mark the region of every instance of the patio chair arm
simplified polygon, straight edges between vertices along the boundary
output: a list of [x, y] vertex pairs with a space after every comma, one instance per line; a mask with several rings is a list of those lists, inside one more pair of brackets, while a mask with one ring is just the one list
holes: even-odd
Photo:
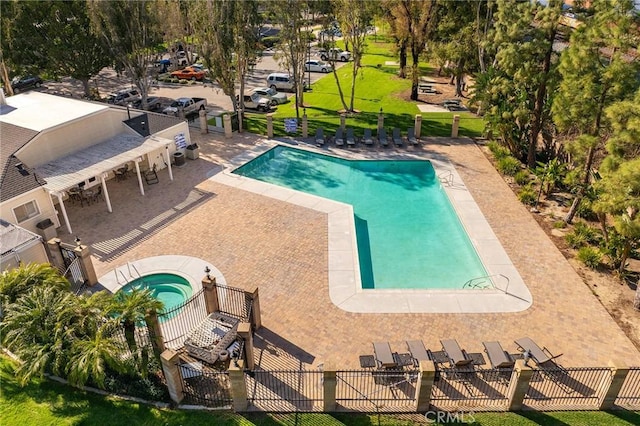
[[557, 354], [559, 355], [554, 355], [545, 347], [543, 347], [543, 352], [544, 352], [550, 357], [550, 361], [551, 360], [555, 359], [563, 355], [563, 353]]

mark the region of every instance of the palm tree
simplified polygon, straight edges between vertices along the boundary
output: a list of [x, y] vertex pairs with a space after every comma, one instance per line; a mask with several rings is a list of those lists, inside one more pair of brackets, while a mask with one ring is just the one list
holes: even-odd
[[6, 303], [12, 303], [16, 301], [20, 295], [24, 294], [30, 289], [36, 286], [42, 286], [59, 290], [68, 290], [70, 287], [68, 280], [62, 276], [56, 268], [47, 263], [30, 263], [11, 270], [4, 271], [0, 276], [0, 293], [5, 299]]

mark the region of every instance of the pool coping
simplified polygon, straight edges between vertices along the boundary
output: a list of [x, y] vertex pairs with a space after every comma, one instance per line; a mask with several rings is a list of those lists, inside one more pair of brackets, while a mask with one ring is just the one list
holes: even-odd
[[[370, 152], [364, 153], [339, 149], [318, 148], [312, 145], [284, 143], [276, 140], [263, 140], [251, 149], [232, 159], [223, 171], [212, 176], [211, 180], [222, 184], [315, 210], [328, 215], [328, 275], [330, 300], [338, 307], [348, 312], [361, 313], [495, 313], [518, 312], [528, 309], [532, 304], [532, 295], [453, 165], [449, 160], [433, 153], [428, 156], [394, 152]], [[506, 285], [501, 279], [494, 285], [500, 289], [433, 290], [388, 290], [362, 289], [361, 284], [353, 210], [351, 205], [233, 174], [234, 170], [278, 145], [292, 147], [339, 158], [365, 160], [430, 160], [436, 173], [488, 274], [493, 277], [507, 277]]]
[[210, 271], [209, 275], [216, 279], [216, 283], [226, 285], [226, 281], [221, 272], [209, 262], [195, 257], [179, 255], [161, 255], [141, 259], [129, 262], [113, 269], [99, 278], [97, 282], [110, 292], [115, 293], [129, 282], [142, 276], [160, 273], [169, 273], [181, 276], [187, 280], [192, 287], [194, 294], [202, 288], [202, 280], [205, 276], [205, 267], [209, 267]]

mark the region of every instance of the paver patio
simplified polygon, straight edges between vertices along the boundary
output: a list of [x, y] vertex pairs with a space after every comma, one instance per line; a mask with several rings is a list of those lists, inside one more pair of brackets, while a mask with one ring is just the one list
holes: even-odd
[[[199, 257], [208, 261], [223, 273], [229, 285], [246, 289], [259, 286], [263, 326], [258, 332], [258, 361], [263, 368], [297, 368], [304, 363], [313, 366], [329, 363], [338, 368], [358, 367], [358, 355], [373, 353], [372, 341], [390, 341], [393, 351], [406, 352], [404, 341], [422, 339], [428, 349], [439, 350], [439, 339], [454, 338], [469, 352], [482, 352], [482, 341], [500, 341], [509, 352], [516, 352], [514, 340], [527, 335], [556, 353], [564, 353], [558, 360], [563, 366], [607, 366], [610, 359], [640, 366], [640, 354], [505, 183], [473, 141], [466, 139], [427, 139], [421, 148], [386, 148], [427, 159], [434, 153], [446, 155], [454, 165], [533, 295], [533, 306], [524, 312], [504, 314], [355, 314], [340, 310], [329, 300], [327, 215], [213, 182], [207, 179], [221, 171], [229, 160], [262, 142], [257, 136], [246, 134], [227, 139], [218, 134], [200, 135], [193, 129], [191, 138], [201, 146], [200, 158], [174, 170], [174, 181], [169, 181], [166, 169], [159, 172], [160, 183], [145, 187], [146, 196], [140, 195], [135, 176], [120, 182], [108, 181], [113, 213], [108, 213], [103, 202], [84, 207], [67, 205], [67, 209], [73, 230], [73, 236], [60, 227], [60, 238], [71, 243], [77, 235], [93, 249], [98, 276], [130, 261], [151, 256], [174, 254]], [[358, 145], [357, 150], [375, 155], [378, 149]]]

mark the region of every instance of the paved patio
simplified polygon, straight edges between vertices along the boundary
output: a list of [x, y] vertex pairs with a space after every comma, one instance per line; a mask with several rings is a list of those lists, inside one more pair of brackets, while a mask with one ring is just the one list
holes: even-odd
[[[202, 147], [199, 160], [187, 160], [185, 167], [173, 169], [175, 181], [169, 181], [166, 169], [159, 173], [160, 183], [145, 187], [146, 196], [140, 195], [136, 178], [107, 182], [114, 212], [109, 214], [103, 201], [86, 207], [67, 205], [73, 236], [60, 227], [60, 238], [71, 243], [76, 235], [93, 248], [98, 276], [128, 262], [145, 257], [172, 254], [198, 257], [209, 262], [223, 273], [229, 285], [249, 289], [257, 285], [260, 290], [263, 326], [258, 332], [258, 360], [263, 368], [296, 368], [303, 364], [331, 364], [339, 368], [356, 368], [359, 354], [373, 354], [372, 341], [389, 341], [393, 351], [406, 352], [405, 340], [422, 339], [428, 348], [440, 350], [439, 339], [454, 338], [469, 352], [482, 352], [482, 341], [499, 340], [509, 352], [516, 352], [514, 340], [527, 335], [556, 353], [564, 353], [558, 360], [563, 366], [605, 366], [612, 359], [640, 366], [640, 354], [605, 310], [473, 142], [467, 139], [429, 139], [418, 149], [404, 147], [396, 150], [427, 158], [435, 153], [447, 156], [454, 165], [533, 295], [533, 306], [524, 312], [496, 314], [362, 314], [345, 312], [334, 306], [329, 298], [327, 215], [322, 213], [234, 188], [208, 180], [234, 158], [260, 143], [260, 138], [250, 135], [235, 135], [231, 140], [215, 134], [201, 136], [194, 130], [191, 137]], [[379, 149], [360, 146], [355, 149], [373, 154]]]

